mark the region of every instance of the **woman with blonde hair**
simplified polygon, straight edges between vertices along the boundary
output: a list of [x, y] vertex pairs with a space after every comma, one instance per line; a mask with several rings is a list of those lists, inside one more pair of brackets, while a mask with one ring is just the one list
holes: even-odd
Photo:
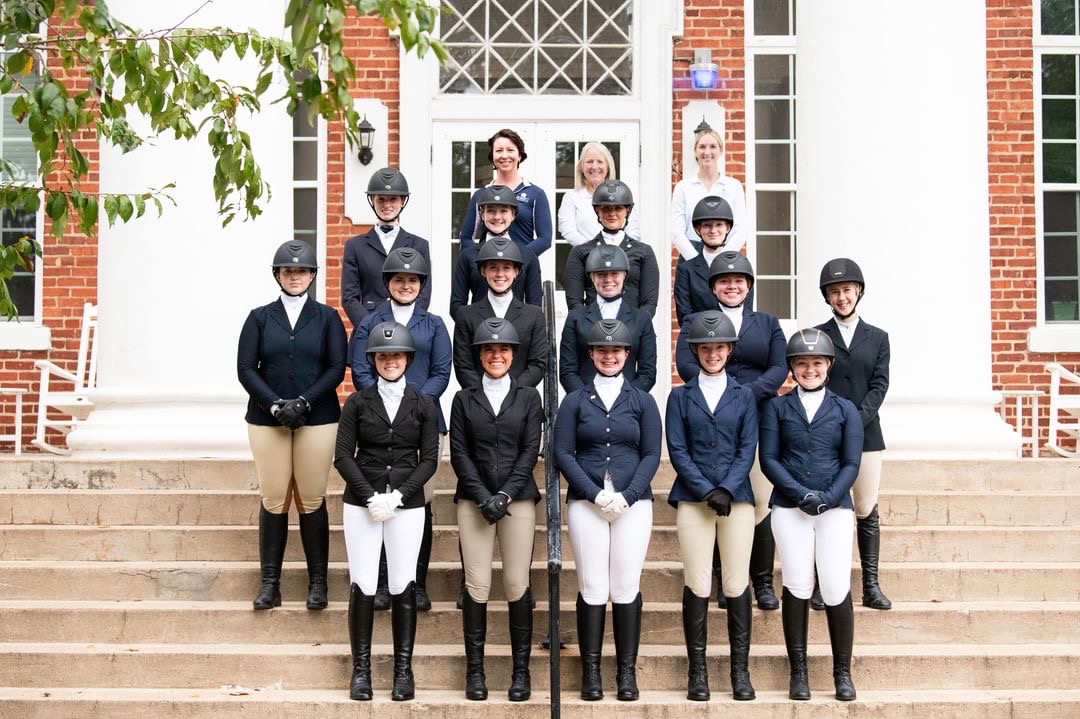
[[693, 238], [697, 237], [693, 225], [693, 211], [698, 202], [707, 196], [716, 196], [728, 201], [733, 213], [733, 225], [724, 245], [725, 250], [739, 251], [745, 244], [746, 204], [743, 186], [737, 179], [722, 174], [725, 143], [719, 132], [703, 122], [695, 132], [694, 154], [698, 167], [697, 173], [679, 181], [674, 188], [671, 207], [672, 215], [672, 243], [683, 259], [690, 260], [699, 253], [693, 245]]
[[[598, 186], [605, 181], [618, 179], [612, 154], [601, 142], [588, 142], [582, 148], [575, 169], [575, 190], [564, 194], [558, 210], [558, 229], [561, 237], [573, 246], [581, 245], [595, 238], [602, 229], [593, 207], [593, 196]], [[632, 211], [628, 217], [626, 231], [631, 237], [640, 238], [639, 214]]]

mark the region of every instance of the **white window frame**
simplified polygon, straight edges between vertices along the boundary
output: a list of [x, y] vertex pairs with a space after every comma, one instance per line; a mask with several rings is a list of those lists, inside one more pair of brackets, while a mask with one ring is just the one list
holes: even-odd
[[[746, 177], [745, 190], [750, 231], [746, 244], [747, 255], [754, 267], [758, 269], [757, 254], [757, 191], [792, 192], [798, 206], [798, 176], [793, 183], [756, 183], [756, 119], [754, 59], [758, 56], [771, 55], [788, 55], [795, 57], [797, 74], [796, 36], [763, 35], [757, 36], [753, 25], [755, 0], [747, 0], [745, 6], [745, 110], [745, 157]], [[786, 335], [794, 331], [799, 327], [797, 296], [799, 278], [797, 272], [798, 234], [798, 215], [793, 213], [791, 236], [792, 245], [791, 289], [792, 317], [779, 319]], [[791, 119], [792, 140], [796, 143], [795, 130], [795, 115]], [[792, 77], [796, 100], [797, 107], [797, 77]], [[771, 275], [762, 279], [776, 279], [783, 276]], [[793, 146], [793, 162], [796, 144]]]
[[[1076, 183], [1046, 183], [1042, 182], [1043, 145], [1040, 139], [1043, 119], [1041, 84], [1043, 55], [1066, 54], [1080, 56], [1080, 34], [1073, 36], [1041, 36], [1041, 2], [1034, 0], [1032, 71], [1034, 146], [1035, 246], [1036, 272], [1036, 323], [1028, 332], [1028, 350], [1034, 352], [1070, 352], [1080, 349], [1080, 322], [1064, 323], [1050, 323], [1045, 320], [1046, 306], [1045, 283], [1046, 279], [1044, 235], [1045, 220], [1042, 199], [1045, 192], [1057, 190], [1080, 193], [1080, 176]], [[1078, 157], [1078, 171], [1080, 171], [1080, 157]]]

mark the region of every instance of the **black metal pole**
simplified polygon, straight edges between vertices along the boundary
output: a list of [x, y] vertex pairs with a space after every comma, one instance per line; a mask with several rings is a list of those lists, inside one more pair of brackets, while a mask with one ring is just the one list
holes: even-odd
[[544, 386], [545, 419], [544, 448], [547, 530], [547, 552], [550, 650], [549, 654], [551, 709], [551, 719], [559, 719], [561, 712], [560, 659], [560, 586], [559, 582], [561, 569], [561, 514], [559, 474], [554, 463], [554, 423], [558, 405], [557, 362], [555, 328], [554, 286], [551, 281], [546, 281], [543, 288], [544, 306], [548, 339], [547, 364]]

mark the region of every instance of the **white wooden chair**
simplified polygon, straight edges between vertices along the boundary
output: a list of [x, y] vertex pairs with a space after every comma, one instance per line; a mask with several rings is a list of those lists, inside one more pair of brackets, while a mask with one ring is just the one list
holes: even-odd
[[[37, 360], [34, 365], [40, 370], [39, 410], [35, 437], [31, 444], [46, 451], [58, 454], [67, 454], [69, 449], [49, 443], [46, 434], [48, 429], [58, 430], [65, 436], [81, 421], [88, 417], [94, 406], [87, 396], [87, 391], [94, 388], [96, 382], [97, 354], [96, 332], [98, 317], [97, 306], [87, 302], [84, 307], [76, 366], [74, 372], [65, 369], [48, 360]], [[71, 385], [71, 389], [56, 390], [52, 383], [58, 381]], [[63, 415], [61, 419], [49, 419], [50, 410]]]
[[[1045, 368], [1051, 375], [1049, 395], [1049, 429], [1047, 447], [1065, 457], [1074, 458], [1080, 455], [1080, 448], [1072, 450], [1065, 449], [1058, 444], [1058, 434], [1063, 433], [1080, 441], [1080, 376], [1057, 363], [1048, 363]], [[1069, 388], [1069, 391], [1063, 392], [1063, 388]]]

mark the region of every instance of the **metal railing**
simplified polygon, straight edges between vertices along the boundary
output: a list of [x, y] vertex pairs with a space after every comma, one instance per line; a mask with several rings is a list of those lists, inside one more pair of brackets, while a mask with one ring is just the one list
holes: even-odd
[[554, 426], [558, 405], [557, 358], [555, 324], [554, 283], [546, 280], [543, 284], [543, 307], [545, 316], [548, 342], [546, 370], [544, 384], [545, 423], [544, 436], [544, 456], [546, 511], [549, 620], [548, 636], [550, 640], [549, 664], [550, 663], [551, 718], [559, 719], [561, 710], [560, 666], [560, 575], [562, 564], [561, 539], [561, 511], [559, 474], [554, 461]]

